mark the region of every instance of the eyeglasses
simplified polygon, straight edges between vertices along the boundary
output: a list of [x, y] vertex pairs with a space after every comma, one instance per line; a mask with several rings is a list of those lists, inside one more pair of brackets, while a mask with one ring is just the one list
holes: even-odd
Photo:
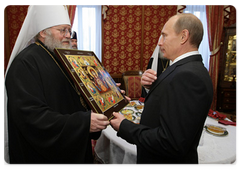
[[59, 29], [55, 28], [56, 30], [60, 31], [60, 34], [66, 36], [67, 36], [68, 32], [69, 33], [71, 37], [72, 33], [71, 29], [63, 28], [65, 29]]

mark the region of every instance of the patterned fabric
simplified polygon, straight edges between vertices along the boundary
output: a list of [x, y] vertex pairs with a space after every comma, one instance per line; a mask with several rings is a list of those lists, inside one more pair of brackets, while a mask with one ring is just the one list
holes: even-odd
[[5, 9], [5, 48], [5, 57], [4, 70], [6, 69], [11, 53], [20, 30], [24, 20], [27, 13], [28, 6], [24, 5], [26, 6], [7, 6]]
[[71, 24], [72, 26], [73, 24], [73, 23], [75, 16], [76, 5], [67, 5], [69, 16]]
[[139, 99], [141, 96], [142, 91], [141, 80], [141, 76], [124, 76], [123, 79], [124, 79], [125, 87], [126, 95], [132, 99]]
[[177, 6], [135, 6], [124, 6], [109, 6], [106, 18], [103, 23], [103, 57], [102, 61], [104, 66], [111, 75], [120, 75], [124, 72], [130, 70], [141, 70], [145, 71], [149, 60], [155, 48], [161, 33], [161, 31], [166, 21], [172, 16], [176, 14], [177, 10]]

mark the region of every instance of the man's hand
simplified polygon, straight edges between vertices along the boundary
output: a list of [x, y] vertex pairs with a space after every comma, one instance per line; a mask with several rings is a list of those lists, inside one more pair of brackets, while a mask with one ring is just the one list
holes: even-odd
[[108, 119], [105, 115], [92, 112], [91, 113], [91, 121], [90, 128], [90, 132], [96, 132], [100, 131], [104, 129], [106, 129], [106, 128], [109, 124], [110, 123]]
[[145, 71], [142, 76], [141, 81], [141, 85], [146, 88], [149, 89], [150, 89], [152, 84], [157, 78], [157, 74], [154, 70], [150, 69], [149, 69]]
[[111, 120], [110, 119], [110, 123], [114, 130], [119, 131], [119, 127], [123, 119], [125, 119], [125, 118], [122, 114], [115, 112], [113, 112], [113, 116], [115, 117]]

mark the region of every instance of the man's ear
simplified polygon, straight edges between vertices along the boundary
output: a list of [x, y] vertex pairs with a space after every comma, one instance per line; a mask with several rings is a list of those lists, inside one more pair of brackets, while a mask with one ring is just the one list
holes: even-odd
[[188, 41], [190, 34], [189, 36], [189, 31], [187, 29], [183, 29], [185, 30], [182, 30], [181, 35], [181, 44], [183, 44]]
[[46, 35], [46, 31], [44, 30], [42, 30], [42, 32], [41, 30], [39, 34], [41, 38], [45, 39]]

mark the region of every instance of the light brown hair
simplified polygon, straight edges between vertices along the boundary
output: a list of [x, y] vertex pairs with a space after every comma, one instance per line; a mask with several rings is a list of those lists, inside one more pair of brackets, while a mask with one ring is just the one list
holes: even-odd
[[195, 15], [187, 13], [184, 13], [176, 15], [177, 16], [177, 20], [175, 24], [174, 25], [174, 29], [177, 34], [179, 34], [182, 30], [187, 29], [189, 32], [190, 42], [193, 46], [198, 48], [202, 40], [203, 36], [203, 27], [202, 23]]

